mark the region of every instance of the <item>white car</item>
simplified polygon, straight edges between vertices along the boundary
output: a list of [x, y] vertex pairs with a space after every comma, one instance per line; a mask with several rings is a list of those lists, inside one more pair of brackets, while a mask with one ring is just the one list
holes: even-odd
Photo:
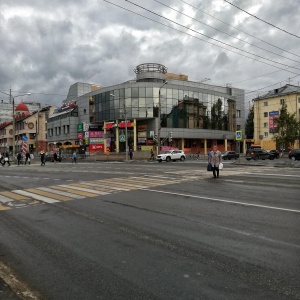
[[164, 161], [169, 162], [172, 160], [173, 161], [179, 160], [184, 161], [186, 157], [184, 152], [181, 150], [169, 150], [162, 154], [159, 154], [156, 158], [156, 160], [160, 162]]

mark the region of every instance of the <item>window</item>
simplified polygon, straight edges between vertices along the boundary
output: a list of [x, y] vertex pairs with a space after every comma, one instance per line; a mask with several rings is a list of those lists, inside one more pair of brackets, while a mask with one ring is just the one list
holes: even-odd
[[266, 102], [268, 101], [264, 102], [264, 106], [268, 106], [268, 102]]
[[236, 117], [239, 118], [241, 117], [241, 110], [237, 110], [236, 113]]
[[268, 137], [268, 132], [264, 132], [264, 137]]
[[237, 125], [237, 129], [236, 127], [237, 130], [241, 130], [241, 125]]
[[284, 99], [280, 99], [280, 104], [283, 105], [284, 103]]
[[264, 117], [268, 117], [268, 112], [264, 112]]
[[266, 122], [264, 122], [264, 126], [265, 128], [268, 127], [268, 123]]

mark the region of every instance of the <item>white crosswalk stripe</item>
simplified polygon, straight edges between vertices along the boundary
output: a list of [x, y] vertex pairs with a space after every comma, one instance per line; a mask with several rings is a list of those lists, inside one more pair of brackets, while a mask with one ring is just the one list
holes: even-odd
[[65, 196], [70, 197], [76, 199], [82, 199], [86, 197], [79, 195], [78, 195], [63, 191], [57, 190], [53, 189], [55, 188], [40, 187], [38, 188], [37, 189], [48, 192], [56, 194]]
[[52, 199], [44, 196], [32, 193], [22, 190], [15, 190], [12, 192], [22, 195], [27, 196], [34, 199], [47, 203], [52, 203], [61, 202], [58, 200]]
[[81, 191], [92, 193], [94, 194], [105, 195], [109, 194], [108, 192], [104, 192], [92, 189], [85, 188], [79, 187], [72, 185], [59, 185], [59, 186], [67, 188], [69, 188]]

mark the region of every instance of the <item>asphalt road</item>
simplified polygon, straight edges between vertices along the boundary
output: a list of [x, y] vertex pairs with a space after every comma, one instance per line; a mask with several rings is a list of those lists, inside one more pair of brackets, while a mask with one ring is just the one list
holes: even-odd
[[[4, 167], [0, 169], [0, 276], [9, 284], [15, 295], [25, 299], [215, 299], [300, 299], [300, 203], [299, 190], [300, 168], [291, 167], [283, 161], [268, 162], [264, 165], [237, 165], [227, 162], [218, 179], [212, 178], [212, 174], [206, 171], [206, 161], [196, 161], [167, 163], [145, 162], [119, 163], [48, 163], [44, 168], [39, 165]], [[5, 297], [11, 292], [0, 282], [0, 299], [15, 299]]]

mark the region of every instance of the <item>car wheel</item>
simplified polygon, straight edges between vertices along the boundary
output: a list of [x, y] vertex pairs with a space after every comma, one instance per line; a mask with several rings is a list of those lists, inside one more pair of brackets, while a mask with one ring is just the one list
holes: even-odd
[[255, 156], [254, 159], [255, 160], [257, 161], [259, 158], [259, 156]]
[[166, 162], [170, 162], [171, 160], [171, 158], [170, 157], [166, 157]]
[[185, 160], [185, 157], [183, 156], [181, 156], [180, 160], [183, 161]]
[[295, 161], [296, 159], [293, 155], [291, 158], [292, 161]]
[[247, 162], [248, 161], [252, 160], [250, 158], [246, 158]]

